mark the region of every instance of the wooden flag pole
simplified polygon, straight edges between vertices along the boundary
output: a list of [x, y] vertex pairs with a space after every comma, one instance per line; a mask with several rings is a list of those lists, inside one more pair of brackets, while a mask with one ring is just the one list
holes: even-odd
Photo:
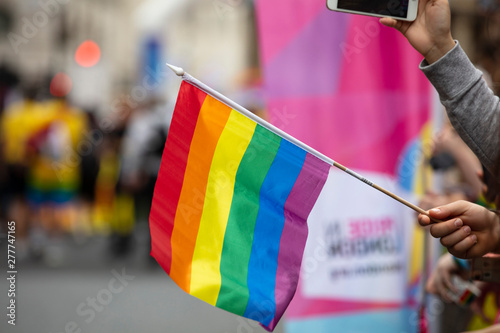
[[[295, 138], [259, 117], [250, 111], [221, 94], [185, 72], [182, 68], [181, 68], [168, 64], [166, 65], [178, 76], [182, 77], [182, 79], [192, 84], [244, 115], [253, 120], [265, 128], [300, 147], [325, 162], [340, 169], [348, 174], [372, 187], [401, 203], [419, 213], [430, 217], [426, 211], [391, 192], [377, 185], [353, 171], [338, 163]], [[431, 218], [432, 222], [437, 220]]]

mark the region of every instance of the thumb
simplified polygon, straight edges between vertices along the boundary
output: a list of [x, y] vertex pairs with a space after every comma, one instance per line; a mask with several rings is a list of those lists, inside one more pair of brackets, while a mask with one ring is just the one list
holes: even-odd
[[396, 20], [392, 18], [384, 17], [385, 18], [381, 18], [379, 21], [381, 24], [389, 27], [396, 28], [397, 22], [398, 24], [397, 20]]
[[467, 208], [471, 204], [462, 200], [459, 200], [442, 206], [440, 206], [432, 209], [428, 211], [430, 216], [437, 219], [445, 219], [449, 217], [459, 216], [464, 213], [467, 209]]
[[383, 17], [378, 21], [383, 25], [393, 28], [397, 30], [405, 36], [408, 29], [411, 23], [411, 22], [402, 21], [387, 17]]

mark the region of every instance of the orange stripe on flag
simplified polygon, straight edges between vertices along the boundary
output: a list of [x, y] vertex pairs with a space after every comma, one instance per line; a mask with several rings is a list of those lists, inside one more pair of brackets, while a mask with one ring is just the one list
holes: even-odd
[[204, 203], [208, 178], [213, 156], [219, 139], [231, 112], [231, 108], [211, 97], [207, 96], [200, 111], [190, 148], [184, 181], [175, 217], [175, 222], [171, 240], [172, 248], [172, 262], [170, 276], [184, 291], [190, 293], [191, 271], [191, 264]]

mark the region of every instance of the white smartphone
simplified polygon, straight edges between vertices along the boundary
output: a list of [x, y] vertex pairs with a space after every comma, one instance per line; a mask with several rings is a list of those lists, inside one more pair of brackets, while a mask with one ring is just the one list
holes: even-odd
[[355, 14], [382, 17], [390, 17], [398, 20], [413, 21], [416, 17], [418, 9], [418, 0], [327, 0], [327, 7], [331, 10]]

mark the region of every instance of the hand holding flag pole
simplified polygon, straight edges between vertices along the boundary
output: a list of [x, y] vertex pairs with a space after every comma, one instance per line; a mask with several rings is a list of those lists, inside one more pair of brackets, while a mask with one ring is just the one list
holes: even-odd
[[429, 215], [426, 211], [395, 194], [383, 188], [344, 166], [321, 153], [285, 132], [264, 120], [242, 106], [224, 96], [184, 71], [182, 68], [167, 64], [168, 67], [178, 76], [221, 101], [235, 110], [253, 120], [265, 128], [300, 147], [323, 161], [343, 171], [357, 179], [372, 187], [421, 214], [428, 216], [433, 222], [442, 222], [440, 221], [429, 216]]

